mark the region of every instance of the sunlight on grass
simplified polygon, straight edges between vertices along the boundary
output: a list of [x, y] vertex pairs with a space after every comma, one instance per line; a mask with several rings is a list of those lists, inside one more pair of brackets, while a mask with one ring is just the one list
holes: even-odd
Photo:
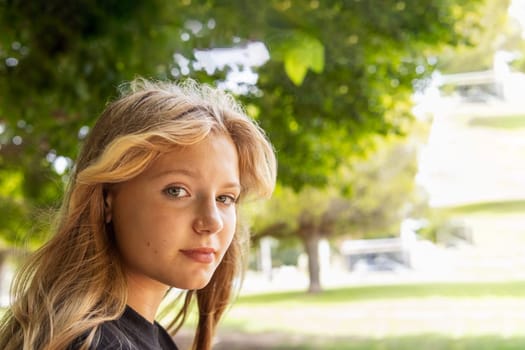
[[366, 300], [386, 299], [384, 300], [438, 297], [459, 298], [504, 297], [525, 297], [525, 281], [519, 281], [515, 282], [487, 283], [439, 283], [417, 284], [388, 285], [380, 286], [359, 286], [328, 290], [318, 294], [309, 294], [302, 292], [287, 292], [242, 296], [236, 302], [236, 304], [257, 305], [267, 306], [280, 303], [288, 305], [293, 304], [298, 304], [302, 305], [311, 304], [327, 304], [345, 302], [356, 302]]
[[[509, 338], [505, 338], [494, 336], [489, 336], [458, 338], [449, 338], [444, 336], [433, 334], [423, 334], [423, 335], [403, 337], [390, 337], [382, 339], [350, 337], [346, 338], [332, 339], [306, 338], [300, 341], [291, 339], [291, 345], [278, 345], [267, 347], [257, 347], [257, 349], [280, 350], [376, 350], [412, 350], [417, 349], [428, 350], [516, 350], [525, 348], [525, 337]], [[220, 344], [213, 349], [220, 350], [226, 349], [233, 350], [247, 349], [246, 345], [224, 344]], [[255, 345], [251, 345], [253, 349]]]
[[[314, 295], [297, 292], [278, 293], [242, 296], [227, 313], [219, 332], [223, 344], [215, 349], [242, 349], [228, 342], [229, 336], [238, 335], [245, 336], [244, 348], [271, 349], [426, 349], [516, 349], [525, 348], [525, 339], [522, 335], [525, 324], [525, 282], [503, 283], [437, 283], [349, 287], [330, 290]], [[265, 339], [273, 339], [273, 344], [263, 346], [249, 345]]]
[[510, 130], [517, 129], [521, 129], [525, 128], [525, 115], [517, 115], [513, 116], [506, 116], [484, 117], [478, 117], [470, 119], [469, 125], [475, 127], [484, 127], [501, 129]]
[[454, 215], [477, 214], [505, 214], [525, 212], [525, 200], [511, 200], [507, 201], [495, 201], [476, 203], [441, 209], [445, 213]]

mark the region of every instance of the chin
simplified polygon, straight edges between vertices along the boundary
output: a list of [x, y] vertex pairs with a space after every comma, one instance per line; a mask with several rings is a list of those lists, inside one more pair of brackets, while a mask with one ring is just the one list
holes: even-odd
[[189, 290], [197, 290], [205, 288], [209, 283], [211, 279], [212, 278], [206, 278], [208, 279], [203, 279], [190, 281], [174, 286], [175, 288]]

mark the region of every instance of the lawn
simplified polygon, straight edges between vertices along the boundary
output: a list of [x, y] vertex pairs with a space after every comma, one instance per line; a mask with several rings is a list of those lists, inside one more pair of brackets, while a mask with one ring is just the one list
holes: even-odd
[[525, 200], [503, 200], [501, 201], [495, 201], [481, 202], [446, 208], [442, 209], [443, 213], [451, 215], [493, 215], [510, 214], [517, 213], [521, 214], [525, 213]]
[[525, 115], [515, 115], [513, 116], [475, 117], [469, 120], [469, 125], [475, 127], [484, 127], [500, 129], [509, 130], [521, 129], [525, 128]]
[[433, 283], [351, 287], [329, 290], [317, 295], [294, 292], [242, 296], [227, 314], [218, 334], [215, 350], [232, 349], [290, 350], [295, 349], [331, 349], [335, 350], [354, 349], [427, 349], [431, 350], [460, 349], [525, 349], [525, 339], [522, 332], [525, 327], [525, 281], [502, 283]]
[[[335, 339], [323, 339], [312, 337], [306, 337], [301, 340], [288, 338], [288, 346], [285, 342], [280, 345], [273, 345], [255, 340], [245, 343], [232, 342], [228, 341], [220, 342], [214, 346], [214, 350], [242, 350], [246, 349], [253, 350], [521, 350], [525, 348], [525, 337], [519, 337], [507, 338], [495, 336], [464, 337], [460, 338], [453, 338], [435, 334], [423, 334], [415, 336], [410, 336], [388, 337], [378, 339], [374, 338], [365, 338], [351, 337]], [[277, 341], [283, 342], [282, 337]], [[273, 335], [269, 334], [264, 336], [270, 337]]]
[[245, 306], [293, 305], [304, 306], [308, 304], [319, 304], [324, 305], [328, 304], [351, 303], [380, 299], [384, 300], [405, 299], [422, 299], [438, 297], [443, 297], [451, 299], [462, 298], [509, 297], [517, 298], [525, 297], [525, 281], [515, 281], [500, 283], [434, 283], [364, 286], [358, 286], [327, 290], [319, 294], [311, 294], [300, 292], [286, 292], [241, 296], [235, 303], [239, 306]]

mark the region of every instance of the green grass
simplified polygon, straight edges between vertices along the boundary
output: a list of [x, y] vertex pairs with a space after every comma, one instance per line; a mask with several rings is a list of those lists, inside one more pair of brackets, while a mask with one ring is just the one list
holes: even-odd
[[381, 299], [387, 300], [402, 299], [442, 297], [451, 298], [513, 297], [517, 298], [525, 297], [525, 281], [516, 282], [484, 283], [439, 283], [417, 284], [386, 285], [372, 286], [359, 286], [327, 290], [319, 294], [309, 294], [302, 292], [288, 292], [261, 294], [240, 297], [235, 304], [248, 306], [253, 305], [263, 305], [268, 307], [274, 304], [305, 304], [331, 304], [345, 302], [356, 302]]
[[510, 200], [508, 201], [495, 201], [475, 203], [452, 207], [444, 208], [442, 210], [444, 213], [457, 215], [476, 214], [502, 214], [521, 213], [525, 213], [525, 200]]
[[247, 349], [290, 350], [392, 350], [507, 350], [516, 350], [525, 348], [525, 337], [506, 338], [495, 336], [488, 336], [457, 338], [451, 338], [433, 334], [426, 334], [422, 335], [401, 337], [390, 337], [382, 339], [364, 338], [351, 337], [331, 340], [315, 338], [305, 339], [302, 341], [297, 341], [292, 345], [258, 346], [254, 344], [247, 348], [245, 344], [220, 343], [213, 349], [218, 350], [228, 349], [233, 350]]
[[525, 338], [522, 331], [525, 327], [525, 302], [525, 281], [492, 283], [430, 283], [347, 287], [327, 290], [320, 294], [311, 295], [299, 292], [285, 292], [243, 296], [238, 299], [232, 309], [227, 312], [219, 331], [219, 342], [213, 350], [238, 349], [281, 350], [359, 350], [421, 349], [426, 350], [525, 349]]
[[476, 117], [469, 120], [469, 126], [478, 127], [484, 127], [500, 129], [508, 130], [521, 129], [525, 128], [525, 115], [516, 115], [514, 116], [507, 116], [485, 117]]

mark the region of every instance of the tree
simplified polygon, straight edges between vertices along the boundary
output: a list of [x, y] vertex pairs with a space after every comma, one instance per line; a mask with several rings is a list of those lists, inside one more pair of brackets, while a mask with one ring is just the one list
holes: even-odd
[[[478, 19], [476, 19], [484, 30], [480, 30], [475, 28], [470, 35], [470, 40], [462, 45], [448, 47], [439, 55], [437, 63], [437, 68], [444, 73], [457, 73], [492, 69], [494, 56], [495, 52], [499, 50], [509, 50], [513, 51], [523, 46], [521, 36], [521, 30], [516, 24], [511, 21], [508, 15], [508, 11], [510, 0], [488, 0], [484, 2], [481, 12], [482, 16]], [[467, 21], [464, 25], [468, 25]]]
[[[257, 86], [260, 92], [242, 98], [258, 112], [260, 122], [269, 132], [279, 154], [280, 182], [297, 190], [305, 184], [319, 186], [326, 184], [330, 171], [354, 153], [367, 151], [360, 147], [360, 140], [376, 134], [402, 134], [411, 118], [410, 102], [414, 81], [431, 73], [434, 61], [426, 59], [435, 49], [448, 44], [453, 45], [468, 41], [466, 35], [476, 29], [477, 8], [481, 1], [313, 1], [309, 2], [275, 1], [252, 1], [250, 5], [232, 8], [219, 1], [212, 11], [217, 21], [234, 13], [250, 20], [250, 26], [245, 26], [238, 20], [222, 26], [221, 37], [237, 36], [241, 44], [247, 40], [260, 40], [268, 46], [271, 60], [258, 70], [259, 78]], [[191, 74], [199, 74], [192, 67], [195, 60], [191, 54], [188, 59]], [[299, 66], [297, 70], [289, 69]]]
[[280, 239], [294, 237], [298, 237], [302, 243], [308, 258], [308, 271], [310, 279], [309, 292], [321, 292], [321, 282], [319, 265], [318, 246], [321, 238], [334, 238], [338, 236], [358, 238], [383, 237], [397, 235], [402, 220], [413, 212], [419, 203], [418, 193], [414, 180], [417, 170], [417, 146], [413, 139], [408, 141], [398, 137], [387, 141], [383, 140], [379, 141], [378, 149], [370, 159], [354, 162], [353, 168], [343, 167], [334, 173], [329, 186], [321, 189], [308, 186], [296, 192], [287, 187], [279, 187], [271, 200], [252, 214], [254, 218], [254, 241], [266, 236], [272, 236]]
[[[213, 0], [191, 1], [91, 1], [65, 2], [57, 0], [38, 1], [0, 0], [0, 165], [9, 177], [22, 174], [19, 186], [22, 199], [19, 204], [31, 215], [33, 207], [54, 206], [62, 190], [62, 175], [55, 170], [57, 159], [75, 158], [79, 142], [119, 83], [139, 75], [164, 79], [186, 75], [213, 82], [223, 79], [228, 71], [215, 71], [212, 75], [196, 66], [195, 49], [240, 46], [256, 41], [264, 43], [270, 51], [270, 61], [258, 69], [259, 79], [253, 93], [241, 97], [268, 132], [278, 152], [280, 166], [279, 183], [298, 190], [305, 186], [324, 186], [329, 180], [331, 171], [357, 153], [366, 153], [366, 139], [372, 135], [402, 134], [411, 118], [409, 99], [415, 80], [430, 74], [433, 63], [426, 60], [435, 47], [466, 41], [461, 23], [475, 24], [477, 9], [482, 0], [328, 1], [284, 1], [280, 0], [228, 1]], [[173, 60], [174, 52], [188, 59], [186, 70]], [[8, 225], [0, 228], [3, 238], [8, 237]], [[6, 179], [2, 178], [0, 186], [6, 186]], [[20, 211], [26, 222], [32, 222]]]

